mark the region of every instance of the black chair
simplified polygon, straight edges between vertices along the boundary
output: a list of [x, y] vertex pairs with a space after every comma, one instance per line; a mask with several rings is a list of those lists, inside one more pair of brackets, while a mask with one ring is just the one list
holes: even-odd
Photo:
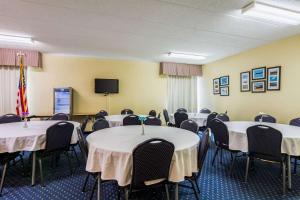
[[173, 126], [175, 125], [171, 123], [170, 120], [168, 112], [166, 109], [163, 109], [163, 113], [165, 120], [167, 126]]
[[130, 115], [133, 115], [134, 114], [133, 110], [129, 109], [124, 109], [121, 111], [121, 115], [128, 115], [126, 114]]
[[106, 129], [104, 128], [109, 128], [109, 122], [107, 120], [103, 119], [99, 118], [101, 119], [96, 120], [93, 125], [92, 128], [93, 132], [99, 130]]
[[206, 114], [210, 114], [211, 112], [212, 111], [206, 108], [204, 108], [200, 110], [200, 113]]
[[[200, 193], [200, 189], [198, 183], [198, 181], [201, 175], [202, 168], [204, 164], [207, 153], [209, 146], [209, 135], [208, 130], [205, 130], [205, 132], [203, 132], [200, 143], [198, 147], [198, 156], [197, 160], [198, 164], [198, 171], [197, 173], [193, 173], [192, 176], [188, 177], [185, 177], [185, 180], [189, 181], [192, 185], [192, 188], [194, 192], [196, 199], [199, 199], [198, 193]], [[184, 184], [183, 187], [186, 187]], [[181, 184], [180, 186], [182, 186]], [[196, 189], [197, 187], [197, 191]]]
[[108, 116], [108, 112], [104, 110], [100, 110], [95, 116], [95, 118], [96, 120], [101, 119], [105, 119], [105, 116]]
[[183, 112], [187, 113], [187, 109], [183, 108], [179, 108], [175, 111], [178, 112]]
[[257, 122], [259, 122], [261, 120], [262, 122], [275, 123], [276, 123], [276, 118], [270, 115], [264, 114], [262, 115], [260, 115], [256, 116], [254, 120]]
[[68, 121], [69, 119], [69, 115], [64, 113], [58, 113], [54, 115], [49, 119], [51, 120], [55, 120]]
[[21, 122], [22, 120], [20, 116], [19, 115], [11, 114], [6, 114], [0, 117], [0, 124], [6, 123]]
[[140, 121], [138, 116], [136, 115], [130, 115], [126, 116], [123, 120], [123, 126], [132, 125], [141, 125], [141, 121]]
[[145, 125], [160, 126], [161, 126], [162, 123], [160, 119], [152, 116], [148, 116], [144, 122]]
[[[296, 119], [292, 119], [289, 123], [289, 125], [294, 126], [300, 127], [300, 118], [294, 118]], [[292, 156], [290, 157], [294, 158], [294, 168], [293, 173], [296, 174], [297, 170], [297, 162], [299, 158], [299, 156]]]
[[149, 117], [150, 116], [156, 117], [157, 114], [155, 110], [151, 110], [149, 113]]
[[214, 119], [215, 119], [218, 114], [219, 113], [213, 112], [209, 114], [207, 118], [206, 125], [207, 128], [211, 127], [210, 126], [211, 121]]
[[226, 122], [230, 121], [230, 120], [229, 116], [225, 113], [221, 113], [217, 115], [216, 118], [224, 122]]
[[282, 136], [281, 132], [271, 127], [263, 125], [255, 125], [247, 129], [248, 147], [248, 154], [246, 170], [245, 175], [245, 181], [247, 183], [250, 160], [259, 159], [263, 161], [269, 161], [281, 164], [282, 169], [283, 189], [283, 194], [287, 193], [286, 192], [286, 176], [287, 166], [286, 168], [287, 155], [281, 153]]
[[44, 180], [43, 173], [42, 160], [47, 157], [55, 155], [57, 156], [61, 154], [62, 153], [67, 157], [70, 170], [71, 174], [73, 173], [72, 168], [71, 161], [69, 157], [68, 150], [69, 152], [71, 140], [74, 128], [74, 124], [64, 121], [55, 124], [49, 127], [46, 132], [46, 145], [45, 149], [37, 152], [37, 156], [39, 164], [40, 170], [41, 184], [44, 188]]
[[[133, 165], [132, 178], [131, 183], [129, 187], [129, 193], [125, 192], [129, 196], [126, 195], [125, 199], [128, 199], [134, 191], [135, 192], [140, 191], [149, 187], [165, 186], [166, 193], [169, 198], [168, 186], [167, 186], [169, 175], [170, 166], [175, 148], [173, 144], [165, 140], [157, 138], [153, 138], [142, 143], [137, 146], [133, 151]], [[145, 182], [154, 180], [162, 180], [155, 184], [150, 185], [146, 185]], [[124, 189], [127, 190], [127, 188]]]
[[180, 126], [181, 130], [182, 129], [188, 130], [197, 134], [199, 129], [198, 124], [194, 121], [190, 119], [186, 119], [188, 120], [183, 121]]
[[234, 164], [236, 156], [236, 153], [240, 152], [238, 151], [237, 151], [229, 149], [229, 135], [227, 126], [220, 120], [216, 118], [210, 122], [210, 127], [212, 134], [213, 132], [214, 140], [215, 144], [217, 148], [214, 155], [212, 162], [212, 165], [214, 165], [215, 160], [218, 153], [220, 150], [220, 163], [223, 164], [223, 150], [227, 151], [231, 153], [231, 155], [234, 154], [234, 157], [230, 171], [230, 175], [231, 174]]
[[180, 128], [180, 126], [183, 121], [188, 119], [188, 114], [185, 112], [177, 112], [174, 114], [175, 126], [175, 127]]

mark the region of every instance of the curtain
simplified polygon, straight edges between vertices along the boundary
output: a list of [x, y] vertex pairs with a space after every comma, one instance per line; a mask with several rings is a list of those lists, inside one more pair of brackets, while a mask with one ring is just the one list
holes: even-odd
[[[20, 68], [19, 67], [7, 66], [0, 66], [0, 115], [6, 114], [9, 113], [16, 113], [16, 104], [18, 88]], [[26, 76], [26, 69], [25, 67], [25, 78]]]
[[174, 113], [179, 108], [185, 108], [190, 112], [197, 112], [198, 107], [197, 98], [197, 77], [195, 76], [186, 77], [180, 76], [168, 76], [167, 79], [167, 108], [170, 113]]

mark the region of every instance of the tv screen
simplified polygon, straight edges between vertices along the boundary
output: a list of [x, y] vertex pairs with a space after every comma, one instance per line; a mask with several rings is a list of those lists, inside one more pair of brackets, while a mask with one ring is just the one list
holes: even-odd
[[95, 93], [118, 93], [119, 91], [119, 80], [117, 79], [95, 79]]

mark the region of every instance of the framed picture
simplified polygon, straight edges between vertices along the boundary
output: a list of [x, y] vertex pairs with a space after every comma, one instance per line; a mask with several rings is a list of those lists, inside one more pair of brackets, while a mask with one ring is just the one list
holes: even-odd
[[258, 68], [252, 69], [252, 80], [255, 80], [266, 79], [266, 67], [260, 67], [262, 68]]
[[220, 87], [220, 96], [229, 96], [229, 87], [227, 86], [223, 87]]
[[215, 78], [214, 80], [213, 78], [213, 94], [220, 94], [220, 85], [219, 82], [220, 84], [220, 79], [219, 78]]
[[229, 84], [229, 76], [224, 76], [220, 77], [220, 86], [228, 86]]
[[252, 84], [252, 92], [255, 93], [261, 93], [266, 92], [266, 81], [264, 80], [262, 81], [253, 81]]
[[250, 71], [248, 71], [240, 73], [240, 88], [241, 92], [249, 92], [250, 90]]
[[276, 90], [280, 90], [281, 78], [281, 66], [275, 66], [277, 67], [272, 67], [267, 69], [267, 90], [272, 91]]

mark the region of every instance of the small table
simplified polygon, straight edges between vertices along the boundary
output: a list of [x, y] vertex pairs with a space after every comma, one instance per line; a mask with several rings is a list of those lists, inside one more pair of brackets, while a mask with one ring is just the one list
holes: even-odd
[[110, 127], [122, 126], [123, 125], [123, 121], [124, 117], [128, 116], [126, 115], [107, 115], [109, 116], [105, 116], [105, 118], [109, 123]]
[[[31, 121], [27, 122], [28, 126], [27, 128], [24, 128], [24, 122], [8, 123], [4, 124], [0, 124], [0, 153], [7, 153], [5, 152], [11, 153], [21, 151], [29, 151], [33, 152], [32, 177], [32, 185], [36, 184], [35, 183], [35, 179], [36, 157], [36, 151], [41, 150], [45, 148], [46, 140], [46, 134], [47, 128], [60, 121], [50, 120], [44, 121]], [[72, 144], [75, 144], [78, 140], [76, 128], [81, 126], [78, 122], [68, 121], [74, 124], [74, 129], [71, 141]]]
[[[130, 184], [131, 180], [131, 173], [133, 165], [132, 160], [132, 152], [135, 147], [146, 140], [153, 138], [161, 138], [173, 143], [175, 147], [175, 150], [170, 168], [169, 182], [170, 181], [177, 183], [183, 181], [186, 176], [191, 176], [193, 172], [198, 172], [197, 161], [197, 156], [199, 139], [198, 135], [186, 130], [171, 127], [157, 126], [145, 126], [145, 134], [142, 136], [142, 126], [120, 126], [111, 128], [104, 129], [94, 132], [87, 137], [87, 141], [89, 146], [89, 153], [86, 168], [87, 171], [94, 173], [101, 173], [101, 179], [106, 180], [116, 180], [120, 186], [125, 186]], [[176, 188], [178, 192], [178, 184]]]
[[[201, 113], [187, 113], [188, 115], [188, 119], [191, 119], [195, 121], [198, 125], [199, 126], [201, 127], [206, 125], [207, 119], [207, 118], [209, 114]], [[175, 124], [175, 121], [174, 114], [170, 114], [170, 122], [174, 124]]]

